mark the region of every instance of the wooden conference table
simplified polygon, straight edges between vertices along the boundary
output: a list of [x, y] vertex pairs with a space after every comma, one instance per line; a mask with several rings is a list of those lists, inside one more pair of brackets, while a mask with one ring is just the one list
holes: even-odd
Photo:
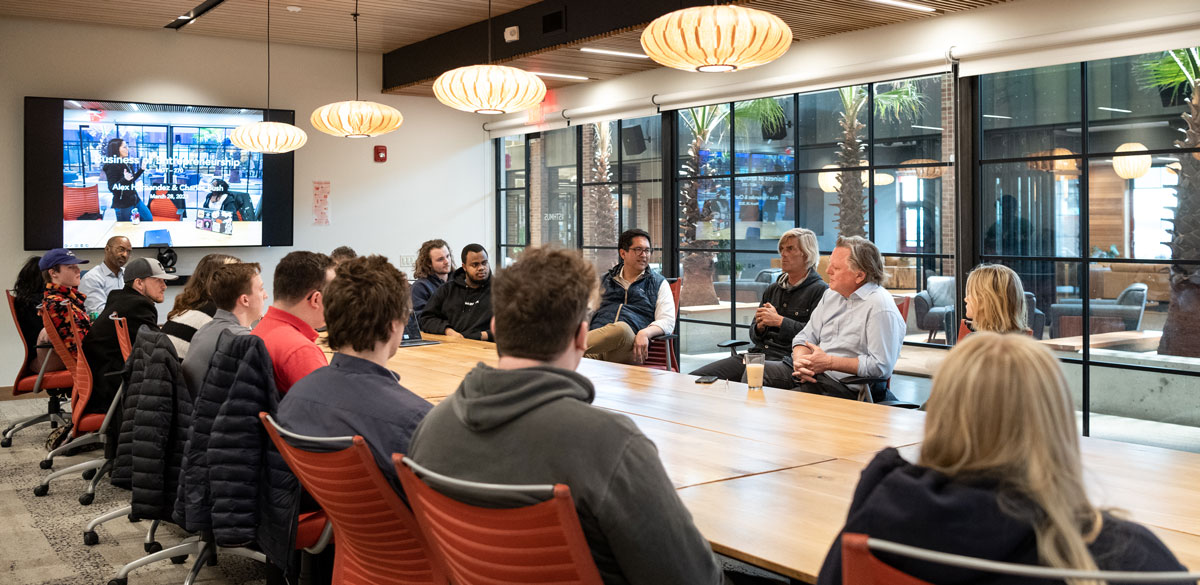
[[[751, 394], [741, 383], [695, 384], [692, 376], [584, 359], [577, 371], [591, 379], [597, 389], [594, 405], [627, 414], [657, 446], [665, 468], [699, 527], [715, 551], [801, 581], [814, 582], [827, 551], [843, 524], [861, 471], [879, 449], [897, 445], [908, 460], [917, 459], [925, 413], [768, 388]], [[1098, 505], [1123, 509], [1130, 518], [1149, 526], [1187, 566], [1200, 568], [1200, 455], [1088, 438], [1083, 439], [1083, 450], [1089, 493]], [[442, 344], [401, 348], [389, 363], [404, 386], [435, 403], [452, 393], [464, 375], [479, 362], [495, 366], [498, 358], [493, 344], [428, 335]]]

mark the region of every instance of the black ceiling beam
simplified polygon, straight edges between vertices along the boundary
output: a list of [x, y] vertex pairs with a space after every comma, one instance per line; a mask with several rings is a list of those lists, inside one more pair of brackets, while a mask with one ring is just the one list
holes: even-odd
[[[545, 0], [538, 3], [492, 18], [492, 62], [498, 62], [517, 55], [540, 52], [565, 44], [627, 28], [643, 26], [661, 15], [685, 7], [712, 4], [701, 0], [639, 0], [616, 2], [598, 2], [594, 0]], [[383, 87], [385, 91], [432, 79], [452, 68], [487, 63], [487, 21], [482, 21], [385, 53], [383, 60]], [[520, 41], [506, 43], [503, 37], [504, 29], [513, 26], [520, 27]]]
[[191, 18], [177, 18], [163, 28], [173, 29], [178, 30], [194, 21], [209, 11], [223, 3], [226, 0], [205, 0], [186, 14]]

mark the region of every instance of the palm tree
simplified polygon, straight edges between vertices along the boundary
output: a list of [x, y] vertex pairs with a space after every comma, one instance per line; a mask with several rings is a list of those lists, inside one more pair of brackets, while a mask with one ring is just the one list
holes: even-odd
[[[712, 240], [697, 240], [697, 228], [700, 222], [712, 220], [711, 212], [702, 212], [699, 203], [699, 183], [704, 180], [699, 177], [713, 174], [711, 159], [702, 163], [700, 154], [717, 134], [724, 131], [722, 124], [733, 110], [736, 134], [745, 137], [749, 121], [757, 121], [764, 128], [778, 128], [786, 123], [786, 116], [778, 102], [770, 97], [742, 102], [736, 102], [731, 109], [717, 105], [702, 106], [683, 110], [679, 117], [691, 132], [693, 139], [689, 144], [686, 158], [681, 163], [679, 175], [697, 178], [680, 181], [680, 247], [714, 248]], [[713, 286], [715, 253], [706, 252], [684, 252], [681, 258], [683, 269], [680, 297], [680, 306], [714, 305], [719, 301]]]
[[[590, 230], [592, 242], [607, 242], [616, 243], [619, 237], [617, 222], [617, 202], [612, 193], [610, 164], [613, 146], [612, 128], [614, 124], [610, 122], [599, 122], [585, 127], [585, 139], [590, 133], [594, 151], [588, 171], [589, 175], [588, 182], [596, 184], [584, 189], [585, 195], [590, 201], [588, 219], [592, 223]], [[596, 266], [607, 266], [615, 261], [616, 253], [610, 250], [594, 250]]]
[[[836, 165], [844, 169], [862, 166], [863, 146], [860, 139], [860, 133], [865, 126], [859, 119], [867, 103], [868, 95], [867, 86], [849, 86], [838, 89], [844, 111], [839, 113], [842, 135], [836, 158]], [[862, 178], [866, 174], [859, 170], [838, 172], [838, 194], [836, 222], [840, 235], [867, 237], [865, 221], [867, 210]], [[874, 105], [881, 118], [893, 118], [897, 121], [917, 119], [924, 108], [923, 97], [918, 85], [921, 80], [903, 80], [892, 84], [893, 89], [875, 94]]]
[[[1200, 50], [1191, 48], [1163, 52], [1143, 62], [1141, 72], [1148, 87], [1190, 96], [1186, 101], [1187, 106], [1182, 116], [1187, 125], [1185, 139], [1175, 141], [1176, 148], [1200, 148]], [[1200, 357], [1200, 292], [1200, 266], [1175, 263], [1170, 266], [1171, 298], [1161, 340], [1158, 350], [1158, 354], [1194, 357]], [[1181, 156], [1178, 184], [1176, 188], [1177, 200], [1169, 245], [1172, 252], [1172, 260], [1200, 260], [1200, 153], [1194, 153], [1190, 156]]]

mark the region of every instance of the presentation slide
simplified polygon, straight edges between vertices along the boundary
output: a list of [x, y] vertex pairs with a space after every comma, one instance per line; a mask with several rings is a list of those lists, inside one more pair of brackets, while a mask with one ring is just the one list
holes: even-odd
[[237, 126], [263, 120], [263, 110], [172, 105], [64, 100], [63, 145], [63, 246], [69, 248], [103, 248], [108, 239], [119, 234], [130, 238], [133, 247], [209, 247], [262, 245], [263, 154], [240, 150], [228, 137]]

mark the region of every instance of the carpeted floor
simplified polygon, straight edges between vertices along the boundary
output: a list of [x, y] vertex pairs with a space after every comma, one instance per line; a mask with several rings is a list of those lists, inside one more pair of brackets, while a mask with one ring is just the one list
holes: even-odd
[[[49, 495], [35, 498], [33, 489], [49, 471], [40, 469], [37, 462], [45, 456], [43, 444], [50, 428], [47, 424], [17, 433], [10, 448], [0, 449], [0, 583], [8, 585], [103, 585], [115, 576], [121, 566], [144, 555], [142, 541], [150, 522], [131, 523], [123, 517], [100, 526], [97, 530], [99, 543], [90, 547], [83, 544], [82, 532], [93, 517], [128, 504], [129, 492], [115, 488], [105, 481], [98, 488], [94, 503], [89, 506], [79, 505], [78, 498], [87, 484], [78, 474], [60, 478], [51, 483]], [[221, 557], [218, 566], [204, 568], [197, 582], [204, 585], [247, 584], [264, 583], [263, 565], [249, 560], [226, 555]], [[142, 567], [129, 574], [129, 585], [161, 585], [182, 583], [193, 563], [191, 559], [180, 566], [166, 561]], [[12, 421], [44, 411], [45, 402], [40, 400], [0, 401], [0, 428], [7, 427]], [[158, 540], [165, 548], [175, 544], [186, 535], [176, 527], [164, 525], [158, 532]], [[100, 455], [99, 450], [55, 461], [56, 470]]]

